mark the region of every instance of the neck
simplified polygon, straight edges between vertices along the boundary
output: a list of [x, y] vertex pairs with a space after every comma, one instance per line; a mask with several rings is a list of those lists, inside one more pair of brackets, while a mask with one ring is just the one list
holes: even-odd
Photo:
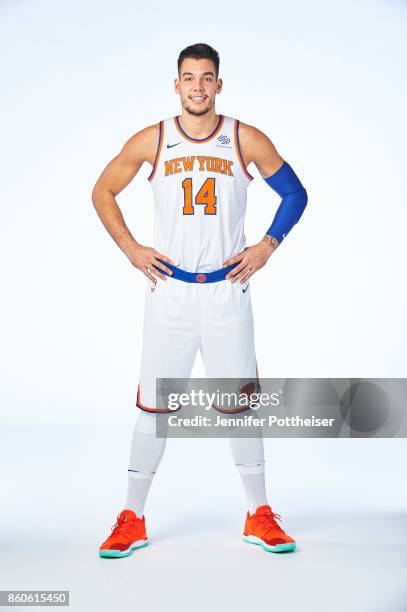
[[197, 139], [206, 137], [214, 130], [219, 120], [219, 115], [215, 114], [215, 109], [211, 109], [208, 113], [199, 116], [193, 115], [184, 109], [183, 110], [179, 119], [181, 126], [188, 135]]

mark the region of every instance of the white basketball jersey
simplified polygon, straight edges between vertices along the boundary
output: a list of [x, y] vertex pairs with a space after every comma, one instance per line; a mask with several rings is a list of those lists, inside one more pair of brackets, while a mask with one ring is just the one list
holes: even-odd
[[225, 261], [241, 252], [245, 247], [244, 221], [247, 199], [247, 188], [253, 178], [245, 167], [239, 147], [239, 121], [220, 114], [218, 123], [213, 132], [205, 139], [194, 139], [183, 131], [178, 117], [172, 117], [160, 122], [160, 132], [156, 158], [149, 179], [154, 193], [155, 207], [154, 230], [154, 247], [175, 262], [177, 266], [189, 272], [210, 272], [222, 268]]

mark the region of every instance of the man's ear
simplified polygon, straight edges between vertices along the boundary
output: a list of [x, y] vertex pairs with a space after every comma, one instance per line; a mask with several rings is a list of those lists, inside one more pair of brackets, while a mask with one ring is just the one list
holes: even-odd
[[217, 81], [217, 84], [216, 93], [221, 93], [222, 88], [223, 84], [222, 78], [221, 80], [220, 77]]
[[179, 88], [179, 80], [180, 79], [176, 78], [174, 80], [174, 88], [175, 92], [179, 94], [180, 93]]

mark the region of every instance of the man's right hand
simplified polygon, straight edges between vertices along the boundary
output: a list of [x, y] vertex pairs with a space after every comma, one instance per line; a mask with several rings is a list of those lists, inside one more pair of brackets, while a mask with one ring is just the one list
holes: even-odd
[[174, 261], [162, 254], [152, 247], [145, 246], [138, 243], [126, 250], [126, 254], [133, 266], [142, 271], [151, 281], [156, 282], [156, 276], [166, 281], [167, 277], [156, 269], [154, 266], [165, 271], [170, 275], [172, 275], [172, 270], [157, 260], [160, 259], [174, 265]]

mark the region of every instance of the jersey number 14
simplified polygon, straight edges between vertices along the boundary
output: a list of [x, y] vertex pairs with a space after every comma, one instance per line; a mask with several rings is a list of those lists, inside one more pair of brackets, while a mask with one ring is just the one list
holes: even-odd
[[192, 178], [187, 178], [181, 183], [184, 191], [184, 198], [183, 215], [191, 215], [195, 214], [194, 205], [196, 204], [205, 205], [204, 214], [213, 215], [217, 213], [216, 204], [217, 198], [215, 194], [215, 178], [207, 178], [199, 190], [195, 197], [195, 201], [193, 203], [192, 184]]

